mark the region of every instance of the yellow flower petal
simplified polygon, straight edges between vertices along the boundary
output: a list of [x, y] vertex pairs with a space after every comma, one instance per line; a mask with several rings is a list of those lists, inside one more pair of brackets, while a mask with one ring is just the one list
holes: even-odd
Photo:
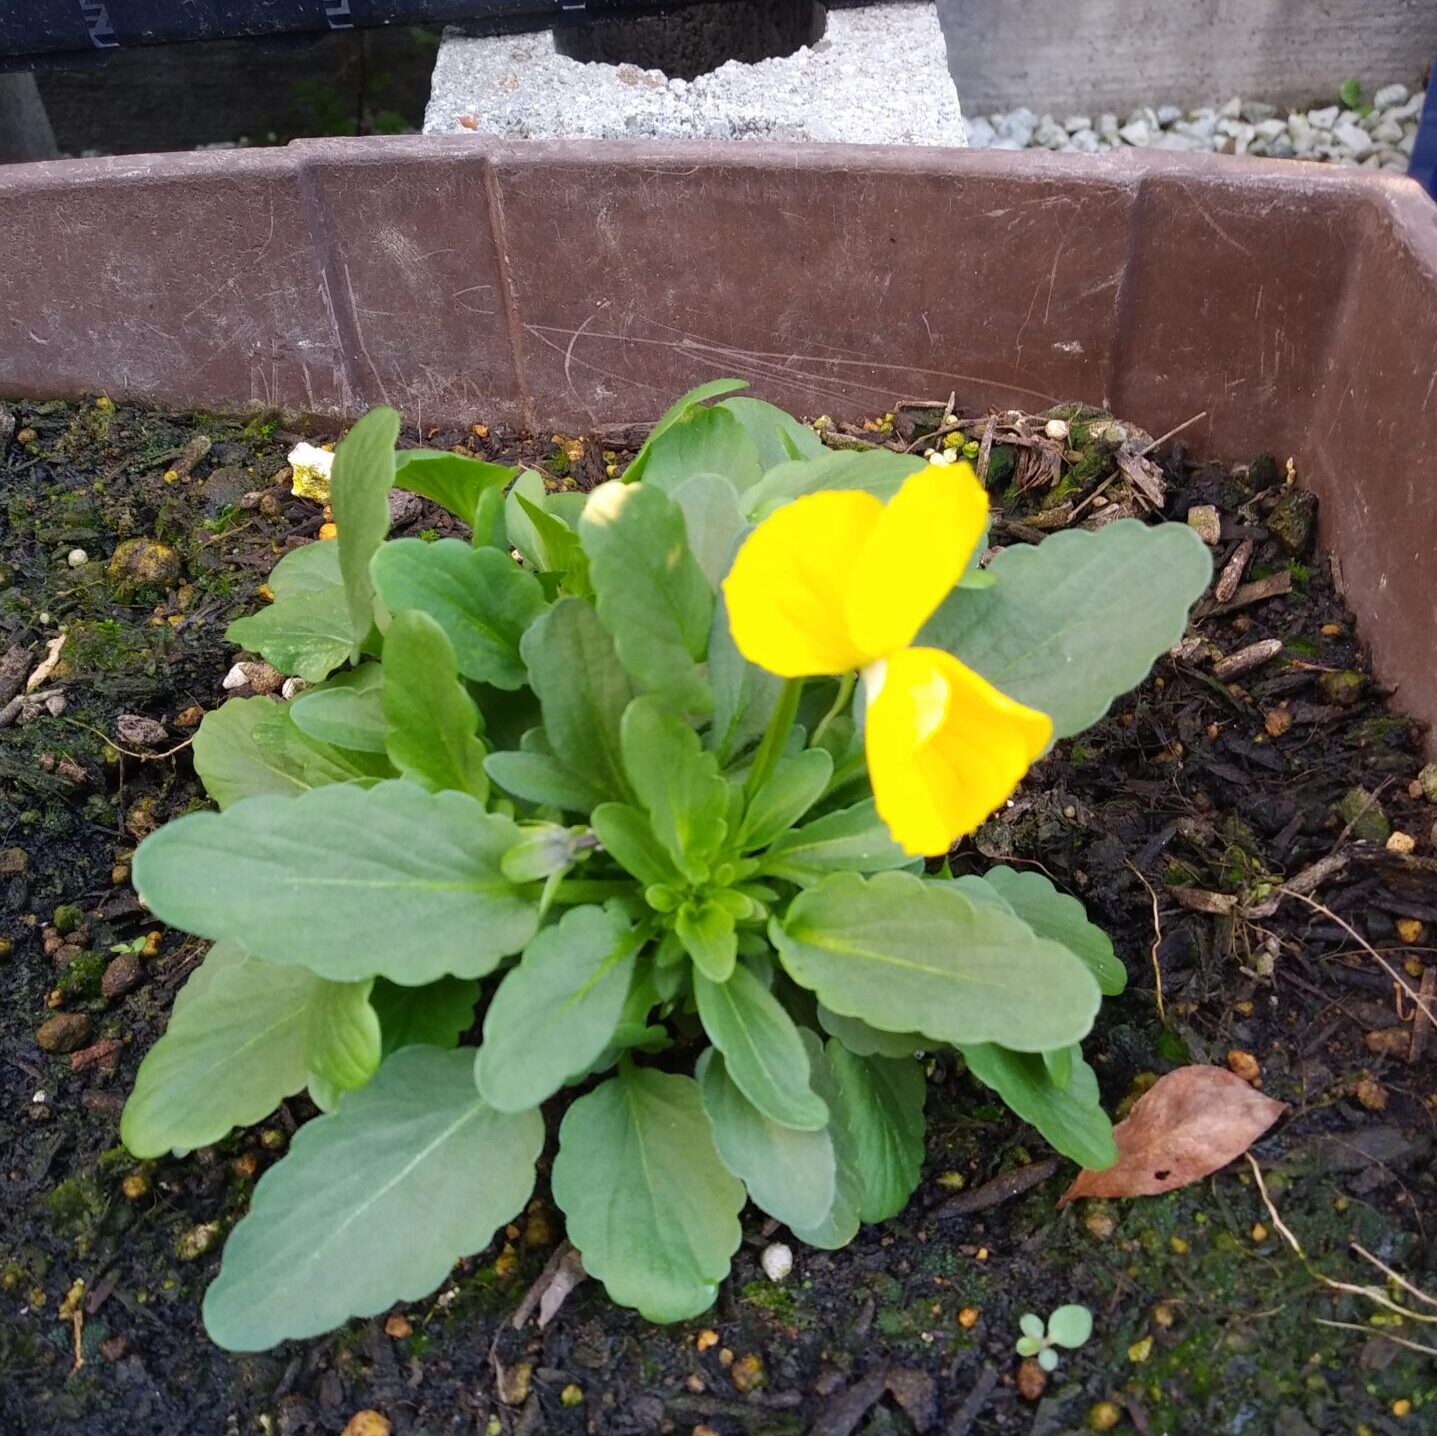
[[747, 661], [778, 675], [789, 678], [845, 673], [879, 655], [856, 648], [850, 637], [845, 619], [844, 593], [855, 563], [883, 510], [880, 500], [865, 492], [844, 490], [813, 493], [784, 506], [760, 523], [742, 544], [723, 586], [733, 640]]
[[856, 647], [878, 656], [910, 645], [922, 626], [957, 583], [986, 526], [988, 515], [987, 495], [970, 465], [963, 462], [945, 466], [929, 466], [907, 478], [895, 496], [886, 504], [850, 574], [844, 601], [848, 632]]
[[912, 856], [946, 853], [956, 839], [974, 831], [1010, 794], [1052, 737], [1051, 719], [1006, 696], [945, 651], [910, 647], [888, 657], [876, 696], [870, 697], [866, 718], [866, 754], [877, 810], [894, 838]]

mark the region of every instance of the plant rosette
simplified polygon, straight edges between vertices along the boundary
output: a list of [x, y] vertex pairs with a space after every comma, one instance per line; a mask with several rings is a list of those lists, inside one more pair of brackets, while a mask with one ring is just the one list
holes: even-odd
[[[143, 1159], [211, 1144], [305, 1090], [322, 1110], [259, 1182], [203, 1304], [208, 1331], [229, 1349], [259, 1350], [424, 1296], [525, 1206], [545, 1139], [544, 1104], [568, 1088], [551, 1186], [586, 1268], [619, 1301], [660, 1322], [694, 1317], [709, 1307], [737, 1249], [745, 1200], [815, 1247], [836, 1248], [905, 1207], [924, 1153], [925, 1070], [914, 1054], [949, 1049], [1060, 1151], [1092, 1169], [1114, 1161], [1113, 1133], [1080, 1045], [1125, 970], [1079, 903], [1037, 874], [1002, 866], [952, 879], [929, 862], [984, 821], [1049, 745], [1091, 724], [1177, 640], [1211, 573], [1207, 550], [1186, 525], [1121, 522], [1004, 550], [980, 573], [988, 502], [970, 468], [884, 450], [828, 451], [809, 428], [721, 380], [686, 395], [664, 416], [623, 477], [586, 494], [547, 492], [541, 476], [431, 450], [396, 451], [398, 414], [373, 410], [337, 446], [329, 479], [337, 539], [289, 551], [270, 573], [271, 604], [231, 625], [229, 638], [307, 685], [294, 699], [233, 698], [205, 717], [194, 742], [195, 768], [219, 810], [182, 816], [144, 841], [133, 860], [137, 889], [157, 918], [214, 943], [176, 999], [168, 1030], [145, 1058], [121, 1125], [125, 1145]], [[473, 540], [387, 539], [393, 486], [437, 502], [472, 529]]]

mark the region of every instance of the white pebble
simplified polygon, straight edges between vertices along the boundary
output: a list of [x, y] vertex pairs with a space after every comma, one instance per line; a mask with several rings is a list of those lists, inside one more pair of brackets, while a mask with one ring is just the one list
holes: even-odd
[[68, 565], [73, 568], [78, 568], [88, 562], [89, 556], [85, 550], [77, 547], [69, 551], [67, 558]]
[[1318, 109], [1308, 110], [1307, 119], [1314, 128], [1322, 130], [1331, 130], [1337, 123], [1341, 112], [1339, 106], [1333, 105]]
[[1077, 115], [1067, 117], [1064, 121], [1064, 127], [1068, 133], [1073, 134], [1093, 127], [1092, 119], [1088, 116]]
[[1372, 103], [1374, 110], [1383, 110], [1393, 106], [1402, 104], [1409, 99], [1409, 92], [1406, 86], [1400, 83], [1395, 83], [1381, 88], [1374, 94]]
[[1337, 126], [1334, 131], [1334, 139], [1355, 158], [1362, 159], [1370, 153], [1373, 147], [1370, 135], [1357, 124], [1348, 123]]
[[1066, 441], [1069, 436], [1069, 425], [1061, 419], [1055, 418], [1047, 421], [1044, 432], [1048, 439], [1058, 441]]
[[306, 689], [308, 685], [305, 680], [297, 676], [292, 676], [285, 679], [281, 687], [281, 696], [286, 700], [291, 700]]
[[765, 1248], [761, 1256], [761, 1265], [768, 1279], [776, 1284], [784, 1281], [792, 1271], [793, 1263], [793, 1253], [790, 1247], [783, 1243], [772, 1243]]

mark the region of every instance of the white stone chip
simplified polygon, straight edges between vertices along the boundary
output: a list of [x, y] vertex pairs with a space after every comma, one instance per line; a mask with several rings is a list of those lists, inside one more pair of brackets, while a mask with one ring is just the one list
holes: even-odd
[[767, 1278], [774, 1283], [782, 1283], [790, 1274], [793, 1267], [793, 1253], [790, 1247], [783, 1243], [772, 1243], [765, 1248], [761, 1255], [761, 1264]]

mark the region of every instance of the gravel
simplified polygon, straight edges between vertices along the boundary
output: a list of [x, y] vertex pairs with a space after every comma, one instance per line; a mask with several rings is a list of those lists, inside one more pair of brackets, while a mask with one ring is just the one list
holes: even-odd
[[424, 128], [426, 134], [477, 133], [512, 137], [750, 139], [963, 146], [966, 134], [934, 4], [891, 3], [852, 10], [830, 10], [824, 38], [792, 55], [751, 64], [730, 62], [689, 82], [635, 66], [582, 63], [557, 54], [551, 33], [475, 39], [447, 31], [437, 60]]
[[1175, 106], [1141, 107], [1122, 117], [1116, 114], [1056, 116], [1021, 107], [1008, 113], [969, 118], [966, 122], [971, 147], [997, 149], [1045, 148], [1056, 151], [1095, 153], [1115, 148], [1142, 147], [1300, 159], [1400, 173], [1407, 170], [1425, 100], [1425, 91], [1412, 92], [1403, 83], [1379, 87], [1368, 104], [1357, 110], [1338, 104], [1284, 113], [1269, 103], [1234, 97], [1217, 106], [1184, 111]]

